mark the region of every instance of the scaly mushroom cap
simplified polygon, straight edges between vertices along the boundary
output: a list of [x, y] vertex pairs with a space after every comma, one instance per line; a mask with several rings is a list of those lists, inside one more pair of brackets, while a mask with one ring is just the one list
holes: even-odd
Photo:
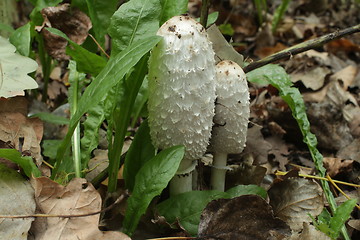
[[217, 97], [215, 110], [214, 123], [211, 139], [211, 144], [210, 148], [212, 152], [225, 153], [241, 153], [244, 147], [245, 147], [248, 123], [250, 111], [249, 106], [249, 92], [245, 74], [241, 67], [234, 62], [227, 60], [217, 63], [216, 70], [217, 74], [216, 81], [216, 93]]
[[153, 143], [156, 147], [162, 149], [176, 145], [185, 145], [186, 151], [184, 159], [194, 160], [200, 158], [205, 152], [208, 145], [212, 126], [212, 119], [214, 115], [215, 87], [215, 70], [214, 53], [212, 49], [212, 45], [207, 36], [205, 29], [199, 23], [187, 16], [175, 16], [163, 24], [156, 34], [164, 37], [155, 47], [152, 51], [149, 62], [149, 98], [148, 103], [150, 132]]

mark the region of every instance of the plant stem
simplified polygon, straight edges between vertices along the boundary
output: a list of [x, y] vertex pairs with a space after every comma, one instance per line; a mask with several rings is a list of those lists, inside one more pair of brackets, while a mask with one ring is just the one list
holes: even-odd
[[322, 36], [318, 38], [309, 40], [291, 47], [257, 61], [251, 63], [245, 67], [243, 69], [245, 73], [249, 72], [257, 68], [259, 68], [267, 64], [275, 62], [282, 59], [290, 59], [294, 55], [319, 47], [333, 40], [341, 38], [347, 35], [354, 34], [352, 33], [360, 32], [360, 24], [358, 25], [341, 30]]
[[51, 64], [51, 60], [50, 56], [46, 53], [45, 48], [44, 40], [42, 35], [41, 34], [37, 34], [37, 38], [36, 38], [39, 44], [39, 48], [38, 49], [39, 53], [39, 57], [41, 64], [42, 68], [44, 85], [43, 88], [42, 100], [44, 103], [47, 99], [47, 95], [48, 85], [50, 77], [51, 69], [52, 68]]
[[169, 188], [171, 197], [172, 196], [182, 193], [192, 191], [193, 172], [195, 167], [195, 166], [192, 161], [191, 161], [187, 159], [183, 159], [177, 171], [177, 173], [172, 179], [170, 182], [170, 186]]
[[200, 18], [200, 22], [206, 29], [208, 17], [209, 5], [209, 0], [202, 0], [201, 13]]
[[225, 191], [225, 182], [226, 172], [227, 170], [223, 168], [226, 167], [227, 159], [227, 153], [214, 153], [213, 156], [213, 166], [211, 170], [211, 186], [213, 190]]

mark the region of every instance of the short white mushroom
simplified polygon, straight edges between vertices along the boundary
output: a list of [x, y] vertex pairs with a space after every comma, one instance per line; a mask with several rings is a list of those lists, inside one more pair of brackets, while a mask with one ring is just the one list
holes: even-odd
[[149, 97], [148, 104], [150, 133], [153, 143], [157, 148], [162, 149], [177, 145], [185, 145], [186, 153], [177, 173], [170, 185], [171, 195], [192, 190], [192, 172], [195, 168], [196, 160], [202, 157], [206, 150], [209, 143], [214, 113], [215, 89], [215, 66], [213, 49], [204, 27], [188, 16], [175, 16], [163, 24], [156, 34], [164, 37], [152, 51], [149, 62]]
[[215, 109], [214, 124], [211, 139], [210, 149], [214, 156], [211, 180], [212, 188], [217, 190], [224, 191], [226, 170], [227, 156], [229, 154], [241, 153], [245, 147], [250, 110], [249, 107], [249, 92], [245, 73], [239, 65], [229, 60], [225, 60], [217, 64], [216, 69], [216, 94], [217, 96]]

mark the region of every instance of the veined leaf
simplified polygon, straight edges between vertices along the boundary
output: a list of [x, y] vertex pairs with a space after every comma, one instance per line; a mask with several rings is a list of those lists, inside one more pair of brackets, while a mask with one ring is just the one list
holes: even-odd
[[160, 0], [162, 8], [160, 18], [160, 25], [161, 25], [166, 21], [171, 18], [171, 17], [180, 15], [186, 13], [186, 12], [188, 8], [188, 0]]

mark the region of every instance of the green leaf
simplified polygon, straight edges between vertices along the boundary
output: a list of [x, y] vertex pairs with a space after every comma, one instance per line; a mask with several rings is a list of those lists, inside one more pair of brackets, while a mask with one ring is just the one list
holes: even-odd
[[92, 74], [92, 75], [97, 76], [99, 73], [105, 66], [107, 62], [104, 58], [96, 54], [91, 52], [72, 41], [62, 32], [59, 30], [55, 28], [46, 28], [48, 31], [64, 38], [68, 41], [71, 46], [66, 48], [66, 53], [69, 55], [76, 61], [77, 65], [77, 70], [80, 72]]
[[24, 56], [15, 53], [16, 48], [7, 40], [1, 37], [0, 38], [0, 97], [11, 97], [23, 92], [23, 90], [28, 89], [33, 89], [38, 87], [37, 82], [27, 74], [32, 72], [36, 70], [38, 65], [34, 60]]
[[148, 69], [148, 62], [149, 54], [147, 54], [138, 62], [131, 74], [126, 77], [119, 87], [121, 88], [117, 93], [119, 96], [114, 103], [116, 107], [109, 122], [115, 124], [115, 134], [113, 143], [109, 147], [109, 176], [108, 191], [112, 192], [116, 191], [117, 180], [118, 170], [120, 166], [121, 151], [130, 121], [132, 111], [134, 103], [140, 87], [144, 78], [147, 73]]
[[48, 7], [53, 7], [57, 5], [59, 3], [63, 1], [61, 0], [34, 0], [31, 2], [36, 3], [33, 10], [30, 14], [30, 18], [35, 25], [35, 26], [39, 26], [42, 24], [43, 20], [43, 18], [41, 12], [42, 9]]
[[116, 10], [119, 1], [117, 0], [106, 0], [108, 1], [100, 0], [86, 0], [86, 1], [88, 8], [89, 15], [91, 20], [97, 41], [99, 42], [101, 46], [104, 46], [105, 42], [105, 36], [110, 22], [110, 18]]
[[233, 36], [234, 32], [234, 30], [231, 24], [227, 23], [228, 24], [222, 24], [218, 26], [218, 27], [222, 34], [226, 35]]
[[109, 60], [109, 61], [105, 67], [86, 89], [79, 102], [78, 109], [77, 111], [70, 121], [69, 130], [58, 151], [56, 164], [52, 175], [53, 179], [56, 175], [57, 171], [62, 161], [62, 157], [70, 142], [74, 130], [82, 115], [94, 106], [96, 106], [117, 83], [123, 80], [123, 78], [128, 71], [148, 52], [160, 41], [161, 37], [153, 36], [141, 41], [137, 42], [129, 46], [123, 51]]
[[[209, 14], [208, 17], [207, 23], [207, 27], [215, 23], [218, 18], [219, 14], [219, 12], [213, 12]], [[197, 20], [195, 21], [200, 22], [200, 17], [195, 19]]]
[[267, 194], [266, 190], [259, 186], [255, 185], [239, 185], [227, 190], [226, 192], [231, 198], [236, 197], [243, 195], [258, 195], [265, 199], [267, 198]]
[[103, 103], [103, 101], [88, 110], [87, 117], [83, 124], [84, 131], [83, 132], [83, 136], [81, 139], [81, 157], [82, 167], [83, 169], [87, 167], [90, 159], [91, 152], [98, 146], [99, 142], [99, 129], [105, 118], [104, 108]]
[[62, 141], [60, 140], [43, 140], [41, 145], [43, 150], [42, 152], [43, 156], [47, 157], [52, 160], [55, 160], [56, 158], [56, 153]]
[[240, 185], [230, 189], [225, 192], [215, 190], [203, 191], [196, 191], [188, 192], [180, 194], [173, 196], [168, 199], [157, 205], [157, 209], [160, 215], [165, 217], [167, 221], [171, 224], [175, 223], [178, 221], [184, 229], [192, 235], [196, 235], [198, 230], [198, 226], [200, 221], [200, 217], [203, 210], [210, 201], [221, 198], [227, 198], [225, 199], [236, 197], [243, 195], [254, 194], [266, 198], [267, 194], [265, 190], [259, 186], [253, 185]]
[[334, 238], [332, 239], [337, 239], [340, 233], [342, 227], [349, 218], [351, 213], [353, 210], [357, 202], [356, 199], [350, 199], [348, 200], [339, 206], [338, 206], [334, 215], [331, 219], [329, 224], [330, 230], [331, 228], [334, 232], [334, 235], [330, 237]]
[[140, 116], [144, 116], [142, 114], [142, 110], [147, 109], [146, 107], [146, 103], [148, 99], [149, 92], [148, 91], [148, 80], [146, 75], [145, 77], [142, 84], [140, 88], [133, 107], [132, 112], [132, 119], [131, 127], [134, 127]]
[[159, 17], [161, 9], [159, 2], [159, 0], [131, 0], [121, 5], [119, 9], [115, 12], [111, 19], [110, 25], [108, 30], [109, 34], [112, 38], [112, 56], [118, 53], [135, 42], [143, 40], [155, 35], [159, 27]]
[[272, 79], [271, 82], [276, 82], [279, 87], [281, 83], [282, 88], [287, 86], [291, 86], [293, 84], [292, 83], [288, 75], [285, 70], [281, 66], [272, 64], [269, 64], [262, 67], [249, 72], [246, 74], [248, 81], [262, 85], [269, 85], [270, 83], [270, 79]]
[[41, 173], [33, 161], [32, 157], [26, 156], [22, 156], [20, 152], [15, 149], [0, 149], [0, 157], [7, 159], [17, 164], [23, 169], [26, 176], [31, 177], [40, 177]]
[[44, 112], [40, 112], [40, 113], [33, 114], [29, 117], [33, 118], [36, 117], [41, 119], [42, 121], [52, 123], [54, 124], [65, 125], [69, 124], [69, 119], [64, 117], [55, 115], [51, 113]]
[[28, 23], [16, 29], [10, 36], [9, 40], [16, 48], [19, 53], [24, 56], [29, 56], [31, 44], [31, 35], [30, 30], [31, 24], [29, 21]]
[[155, 156], [155, 147], [151, 144], [150, 130], [146, 119], [141, 125], [136, 133], [133, 141], [126, 155], [124, 168], [123, 175], [125, 180], [126, 188], [132, 191], [134, 187], [135, 183], [135, 177], [143, 165], [150, 159]]
[[180, 15], [186, 13], [188, 9], [188, 0], [160, 0], [160, 1], [162, 8], [160, 16], [160, 25], [161, 25], [166, 21], [171, 18], [171, 17]]
[[283, 16], [285, 13], [288, 7], [290, 0], [283, 0], [279, 6], [276, 9], [274, 13], [274, 15], [272, 23], [272, 32], [275, 33], [278, 25], [281, 20], [282, 20]]
[[184, 155], [185, 149], [183, 146], [175, 146], [164, 150], [150, 160], [145, 163], [136, 176], [134, 190], [132, 194], [128, 200], [128, 204], [123, 225], [126, 234], [131, 235], [135, 230], [141, 216], [145, 213], [147, 208], [154, 197], [160, 194], [175, 174]]
[[192, 235], [196, 235], [198, 230], [198, 226], [200, 221], [200, 217], [203, 210], [210, 201], [221, 198], [230, 198], [229, 194], [220, 191], [214, 190], [210, 190], [208, 191], [195, 191], [183, 193], [173, 196], [168, 199], [157, 205], [157, 209], [160, 215], [165, 217], [167, 221], [171, 224], [175, 223], [178, 221], [184, 229]]

